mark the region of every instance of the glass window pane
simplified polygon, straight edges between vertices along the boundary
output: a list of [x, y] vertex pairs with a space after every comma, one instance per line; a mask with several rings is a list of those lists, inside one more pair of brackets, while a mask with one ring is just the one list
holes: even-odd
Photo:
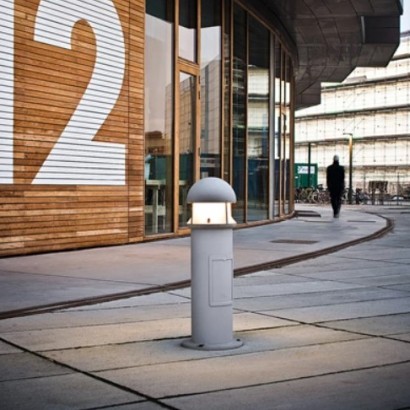
[[285, 166], [285, 213], [289, 214], [291, 206], [291, 186], [292, 188], [290, 171], [291, 155], [291, 122], [292, 124], [291, 115], [291, 77], [292, 69], [290, 63], [290, 58], [287, 56], [285, 56], [284, 85], [284, 116], [285, 120], [284, 135], [284, 142], [285, 148], [284, 152]]
[[225, 16], [224, 39], [224, 43], [223, 47], [224, 53], [224, 123], [224, 162], [223, 179], [230, 182], [231, 174], [231, 123], [230, 119], [231, 111], [231, 86], [230, 88], [231, 80], [231, 3], [229, 0], [225, 0]]
[[179, 56], [187, 60], [192, 61], [196, 61], [196, 47], [197, 25], [197, 0], [179, 0]]
[[207, 1], [202, 1], [201, 22], [201, 165], [200, 174], [202, 178], [211, 176], [220, 177], [220, 163], [221, 111], [221, 4], [220, 0], [211, 0]]
[[244, 222], [245, 182], [245, 163], [246, 115], [246, 76], [247, 69], [246, 52], [247, 48], [246, 25], [246, 15], [243, 9], [236, 5], [234, 6], [234, 41], [233, 82], [233, 116], [232, 120], [233, 144], [233, 185], [237, 198], [237, 202], [233, 209], [233, 215], [237, 222]]
[[172, 43], [173, 33], [173, 2], [168, 0], [149, 0], [147, 4], [145, 44], [146, 53], [145, 64], [145, 194], [145, 234], [148, 235], [172, 231], [172, 194], [173, 190], [172, 165], [172, 152], [173, 142], [172, 129], [173, 107]]
[[190, 215], [186, 200], [188, 190], [192, 186], [194, 177], [194, 156], [196, 125], [196, 78], [186, 73], [180, 73], [179, 96], [180, 107], [179, 114], [179, 227], [186, 226]]
[[281, 84], [280, 104], [281, 108], [281, 133], [280, 137], [281, 145], [281, 201], [281, 207], [282, 213], [285, 213], [285, 205], [287, 181], [286, 178], [287, 174], [286, 173], [286, 134], [288, 126], [288, 118], [286, 114], [285, 105], [285, 71], [286, 63], [285, 54], [282, 49], [281, 62], [281, 78], [280, 76]]
[[269, 164], [269, 76], [270, 58], [269, 31], [253, 18], [249, 18], [249, 46], [248, 69], [248, 113], [247, 120], [248, 134], [247, 149], [248, 173], [247, 177], [248, 191], [248, 200], [247, 221], [263, 220], [268, 218], [268, 200]]
[[274, 142], [275, 164], [274, 193], [275, 203], [274, 208], [275, 212], [275, 216], [279, 216], [280, 211], [282, 184], [281, 178], [282, 160], [282, 142], [281, 138], [282, 132], [281, 103], [280, 105], [281, 97], [281, 67], [282, 57], [281, 48], [279, 43], [275, 41], [274, 73], [275, 77], [274, 80], [275, 122]]

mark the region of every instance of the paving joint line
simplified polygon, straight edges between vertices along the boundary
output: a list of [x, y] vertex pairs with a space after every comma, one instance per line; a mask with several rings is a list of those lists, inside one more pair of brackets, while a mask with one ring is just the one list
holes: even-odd
[[261, 383], [252, 384], [240, 386], [231, 387], [223, 389], [218, 389], [210, 390], [202, 392], [197, 392], [177, 395], [165, 396], [159, 398], [159, 400], [168, 400], [180, 398], [185, 397], [190, 397], [229, 391], [242, 390], [251, 388], [268, 386], [304, 380], [313, 379], [320, 377], [324, 377], [329, 376], [349, 373], [363, 371], [389, 367], [403, 364], [410, 363], [410, 360], [403, 361], [384, 364], [344, 370], [339, 371], [329, 372], [318, 374], [310, 376], [304, 376], [274, 381]]
[[[143, 398], [148, 401], [156, 404], [164, 408], [171, 410], [179, 410], [178, 408], [171, 406], [161, 402], [160, 399], [151, 396], [128, 387], [104, 378], [97, 375], [92, 372], [82, 370], [55, 359], [50, 358], [38, 352], [29, 349], [7, 340], [0, 336], [0, 341], [21, 350], [26, 353], [30, 354], [74, 372], [80, 374], [119, 389], [126, 392], [134, 394]], [[47, 377], [53, 377], [52, 375]]]
[[[53, 303], [8, 311], [0, 312], [0, 320], [46, 313], [50, 313], [59, 310], [102, 303], [139, 296], [149, 295], [155, 293], [168, 292], [174, 290], [190, 287], [191, 279], [185, 280], [133, 291], [129, 291], [106, 295]], [[257, 264], [250, 266], [234, 269], [234, 277], [238, 277], [263, 270], [276, 269], [306, 260], [313, 259], [328, 254], [362, 243], [379, 238], [385, 235], [394, 228], [394, 224], [391, 219], [381, 215], [377, 215], [386, 221], [386, 225], [379, 230], [367, 236], [316, 251], [301, 254], [268, 262]]]

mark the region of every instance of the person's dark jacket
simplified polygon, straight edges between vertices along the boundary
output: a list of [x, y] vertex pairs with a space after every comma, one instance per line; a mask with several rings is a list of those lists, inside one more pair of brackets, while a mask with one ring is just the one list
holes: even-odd
[[327, 167], [327, 186], [331, 195], [342, 195], [345, 188], [345, 174], [344, 167], [340, 165], [337, 161], [334, 161], [333, 164]]

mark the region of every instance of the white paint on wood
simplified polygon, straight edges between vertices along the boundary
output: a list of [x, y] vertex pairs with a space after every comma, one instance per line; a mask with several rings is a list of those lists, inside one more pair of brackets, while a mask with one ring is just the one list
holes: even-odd
[[0, 41], [0, 138], [0, 184], [13, 184], [13, 161], [14, 154], [13, 150], [14, 106], [14, 11], [14, 0], [0, 1], [0, 28], [1, 32]]
[[[115, 105], [121, 92], [125, 70], [125, 43], [120, 20], [112, 0], [70, 0], [63, 3], [58, 0], [41, 0], [35, 23], [35, 40], [62, 48], [71, 49], [71, 36], [74, 25], [81, 20], [86, 20], [92, 28], [95, 34], [97, 54], [93, 73], [87, 88], [77, 107], [58, 140], [34, 179], [32, 184], [46, 184], [50, 183], [64, 185], [68, 184], [85, 185], [125, 185], [125, 165], [126, 149], [125, 144], [121, 144], [92, 141], [96, 135]], [[108, 166], [112, 151], [119, 151], [121, 172], [119, 176], [114, 178], [118, 164], [112, 167], [112, 174], [105, 169], [96, 170], [96, 175], [84, 174], [78, 176], [78, 169], [93, 162], [93, 156], [106, 157]], [[69, 144], [79, 137], [79, 132], [87, 149], [81, 158], [68, 152], [65, 154], [64, 170], [59, 166], [57, 175], [54, 163], [60, 161], [60, 153]], [[99, 92], [99, 101], [103, 104], [99, 116], [94, 116], [92, 108], [95, 92]], [[109, 76], [106, 67], [112, 60], [116, 63], [115, 67], [111, 65]], [[111, 30], [107, 31], [104, 21], [109, 21]]]

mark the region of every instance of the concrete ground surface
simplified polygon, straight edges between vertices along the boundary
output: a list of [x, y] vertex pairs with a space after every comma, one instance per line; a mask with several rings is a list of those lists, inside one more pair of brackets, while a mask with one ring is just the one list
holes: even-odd
[[[344, 206], [340, 219], [332, 219], [329, 207], [299, 206], [300, 217], [279, 223], [234, 231], [235, 268], [250, 267], [285, 258], [323, 250], [375, 234], [386, 225], [385, 217], [395, 222], [393, 230], [380, 238], [356, 244], [335, 252], [278, 268], [264, 269], [234, 279], [234, 332], [245, 344], [238, 349], [219, 351], [200, 351], [183, 348], [180, 343], [191, 335], [190, 287], [80, 307], [0, 320], [0, 409], [111, 409], [126, 410], [181, 409], [410, 409], [410, 206]], [[150, 287], [189, 279], [190, 252], [189, 237], [164, 241], [89, 250], [0, 259], [0, 313], [34, 306]]]

